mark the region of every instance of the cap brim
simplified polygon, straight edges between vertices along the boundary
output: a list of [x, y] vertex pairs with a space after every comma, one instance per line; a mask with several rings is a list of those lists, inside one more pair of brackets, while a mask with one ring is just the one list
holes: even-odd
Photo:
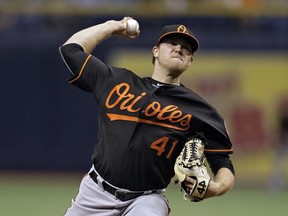
[[157, 44], [158, 44], [166, 38], [170, 36], [175, 35], [180, 36], [187, 39], [189, 42], [193, 51], [193, 52], [197, 51], [199, 47], [199, 43], [197, 39], [192, 35], [187, 33], [183, 33], [176, 31], [171, 31], [173, 32], [169, 32], [162, 35], [161, 36], [158, 40]]

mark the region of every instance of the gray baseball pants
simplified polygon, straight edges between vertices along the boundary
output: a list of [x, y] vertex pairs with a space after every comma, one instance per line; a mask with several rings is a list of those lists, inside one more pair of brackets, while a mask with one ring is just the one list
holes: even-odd
[[125, 201], [118, 200], [115, 196], [104, 190], [102, 184], [103, 180], [99, 175], [98, 184], [93, 181], [89, 175], [86, 175], [82, 180], [80, 186], [76, 199], [72, 199], [71, 207], [67, 209], [65, 216], [125, 216], [165, 216], [169, 215], [170, 209], [168, 202], [162, 193], [154, 193], [143, 195], [131, 200]]

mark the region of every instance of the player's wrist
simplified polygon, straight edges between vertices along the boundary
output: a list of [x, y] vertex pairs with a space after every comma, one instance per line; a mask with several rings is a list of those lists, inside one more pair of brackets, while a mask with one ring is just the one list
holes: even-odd
[[221, 195], [221, 184], [216, 182], [212, 180], [211, 180], [206, 194], [205, 196], [205, 200], [207, 198], [218, 196]]
[[126, 24], [121, 21], [111, 20], [109, 20], [105, 22], [106, 27], [112, 36], [113, 35], [121, 35], [121, 33], [125, 31], [126, 27]]

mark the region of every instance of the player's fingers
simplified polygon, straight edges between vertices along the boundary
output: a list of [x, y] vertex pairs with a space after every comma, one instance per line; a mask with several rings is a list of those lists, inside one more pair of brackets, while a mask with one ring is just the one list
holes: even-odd
[[128, 35], [128, 37], [132, 39], [137, 38], [140, 34], [140, 29], [136, 34], [132, 35]]
[[[127, 16], [126, 16], [124, 17], [123, 18], [120, 22], [125, 26], [125, 30], [126, 30], [127, 26], [127, 20], [132, 19], [134, 18]], [[126, 31], [124, 31], [124, 32], [125, 32]]]
[[113, 34], [121, 37], [130, 39], [134, 39], [138, 37], [139, 37], [140, 33], [140, 30], [136, 31], [138, 32], [132, 35], [128, 34], [126, 28], [127, 30], [127, 20], [132, 19], [134, 18], [130, 17], [126, 16], [127, 17], [123, 17], [123, 19], [119, 21], [121, 24], [122, 28], [119, 28], [119, 30], [114, 32]]
[[192, 184], [194, 184], [196, 181], [194, 178], [187, 176], [185, 178], [185, 182]]
[[195, 183], [196, 183], [196, 180], [188, 176], [186, 176], [184, 181], [184, 185], [187, 187], [192, 189], [193, 188]]
[[185, 182], [184, 183], [185, 187], [188, 188], [192, 189], [194, 184], [189, 183]]

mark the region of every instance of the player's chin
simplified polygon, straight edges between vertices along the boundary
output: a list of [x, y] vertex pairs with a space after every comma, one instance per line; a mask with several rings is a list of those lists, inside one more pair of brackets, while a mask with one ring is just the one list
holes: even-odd
[[171, 64], [172, 62], [171, 67], [176, 70], [178, 69], [180, 71], [184, 71], [188, 68], [189, 64], [184, 62], [183, 60], [179, 59], [173, 59], [175, 60], [171, 62]]
[[179, 77], [187, 68], [188, 67], [183, 64], [183, 63], [181, 64], [173, 64], [170, 69], [176, 76], [176, 73]]

